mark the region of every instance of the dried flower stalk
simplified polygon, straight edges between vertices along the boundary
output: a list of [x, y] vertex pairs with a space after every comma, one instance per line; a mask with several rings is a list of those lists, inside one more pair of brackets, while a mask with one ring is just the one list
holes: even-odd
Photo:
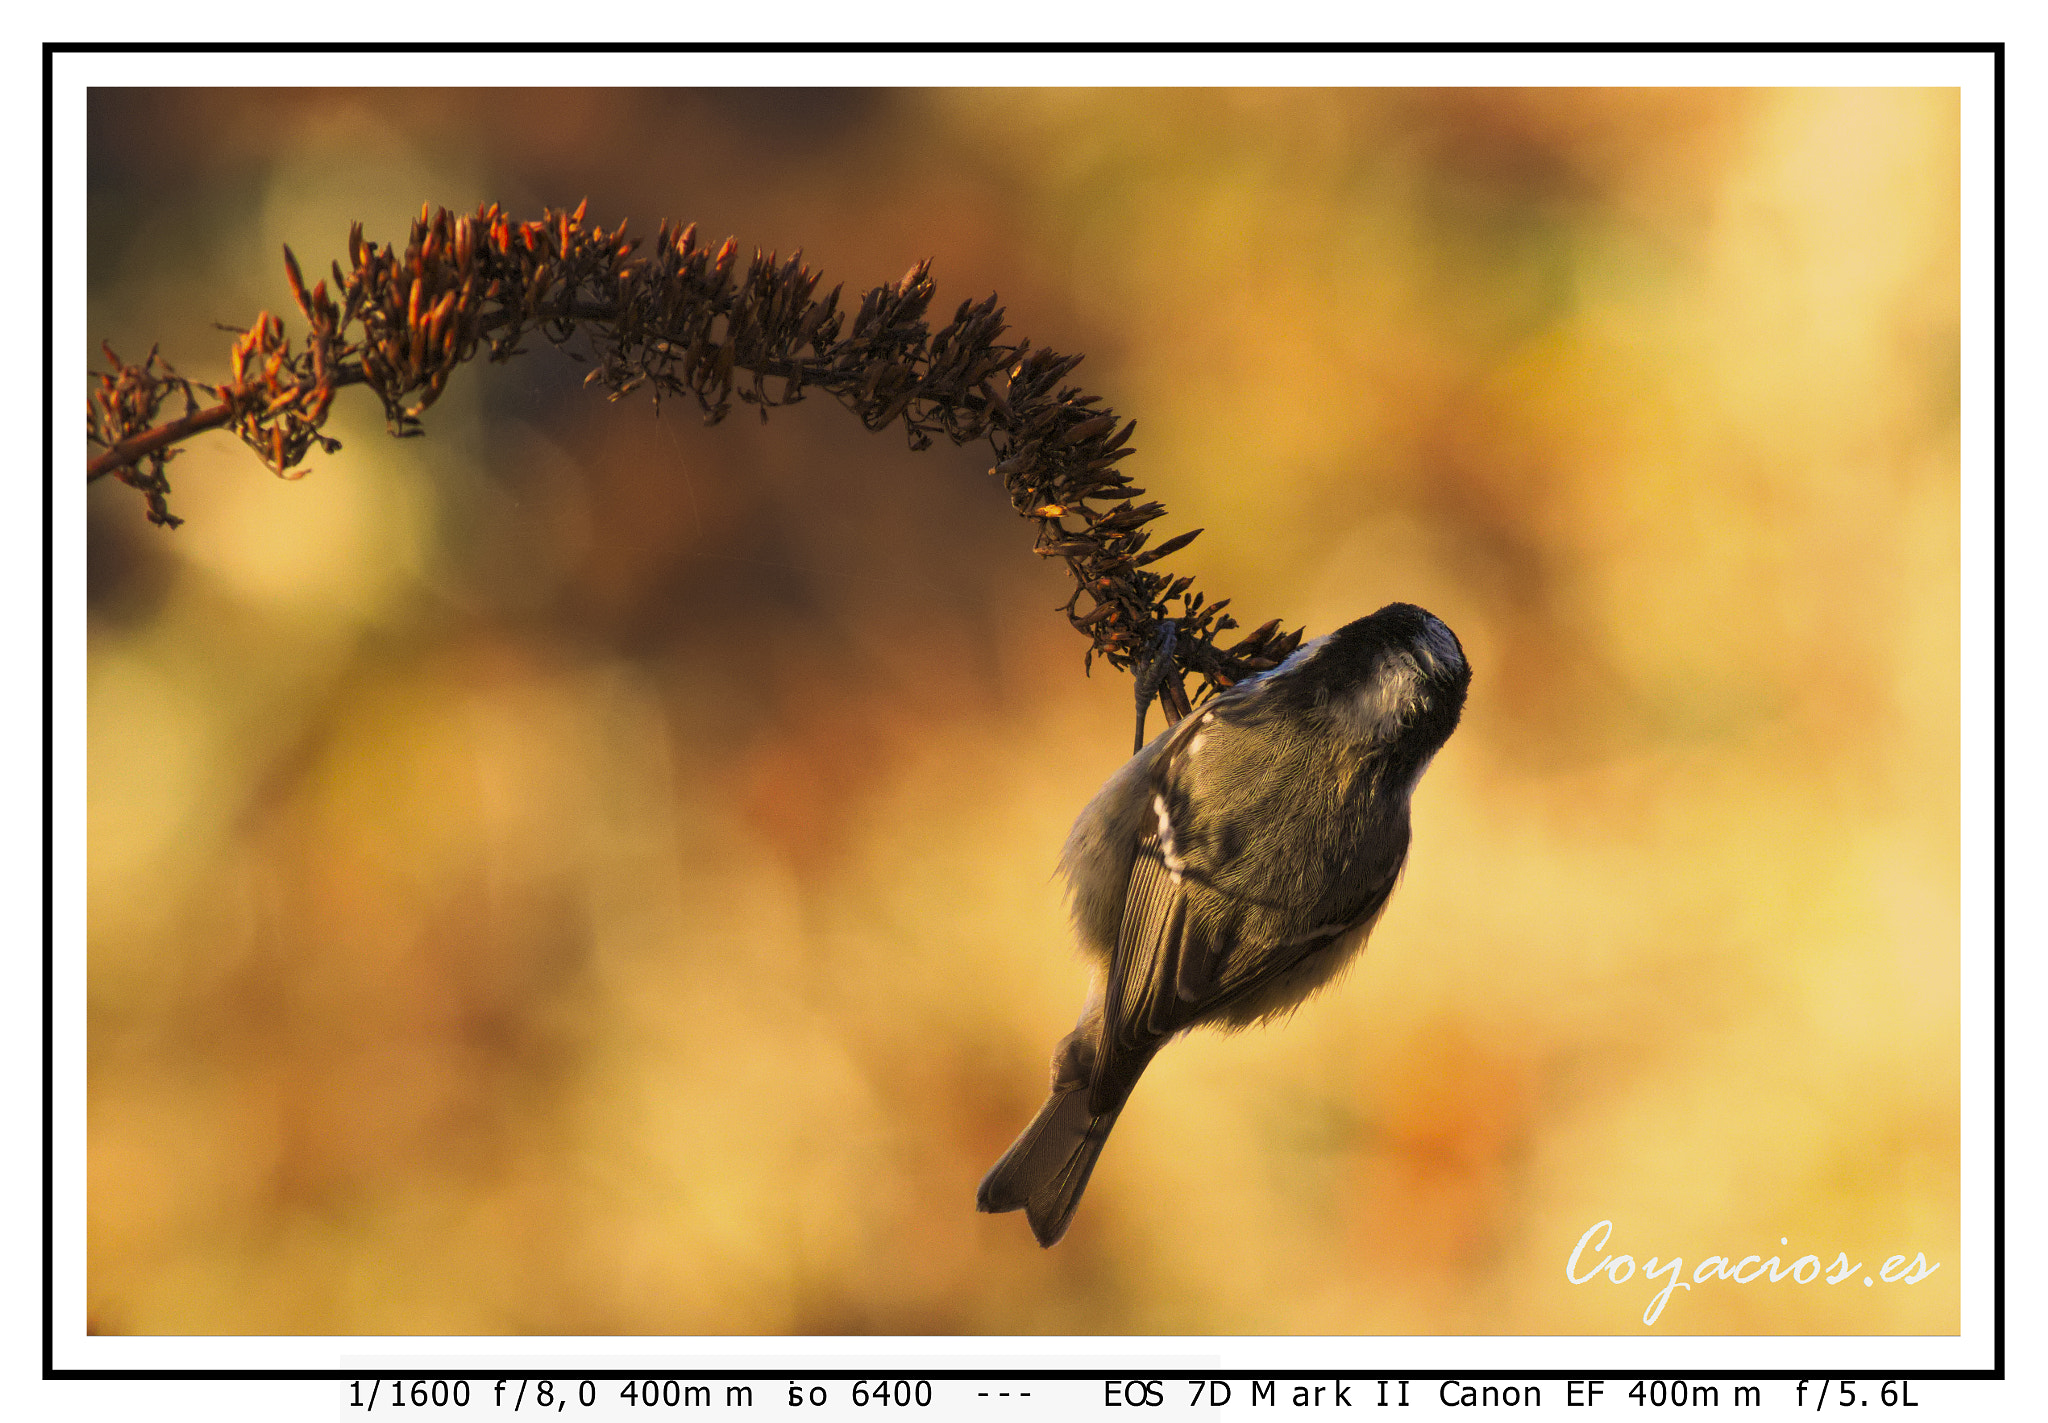
[[[183, 441], [207, 429], [233, 429], [280, 477], [297, 478], [313, 445], [333, 454], [340, 442], [321, 433], [336, 390], [361, 383], [378, 395], [394, 434], [412, 436], [454, 370], [483, 349], [493, 361], [511, 360], [530, 331], [560, 345], [581, 328], [596, 349], [590, 376], [616, 399], [644, 386], [654, 397], [693, 396], [709, 424], [724, 419], [736, 400], [766, 412], [823, 389], [876, 431], [901, 421], [912, 449], [926, 449], [938, 433], [959, 445], [986, 438], [1014, 508], [1036, 526], [1036, 552], [1066, 562], [1076, 587], [1061, 612], [1115, 668], [1140, 671], [1140, 707], [1156, 693], [1171, 718], [1190, 709], [1182, 682], [1192, 673], [1212, 692], [1278, 663], [1302, 638], [1271, 621], [1224, 648], [1214, 638], [1237, 625], [1224, 608], [1152, 566], [1196, 538], [1196, 529], [1151, 546], [1144, 528], [1166, 512], [1119, 470], [1134, 430], [1096, 397], [1060, 383], [1083, 358], [1000, 338], [1006, 328], [996, 297], [965, 304], [935, 333], [923, 319], [935, 292], [927, 262], [865, 295], [852, 315], [840, 309], [840, 287], [815, 301], [819, 278], [800, 262], [756, 254], [741, 272], [730, 237], [714, 251], [664, 224], [646, 254], [639, 239], [586, 222], [586, 205], [517, 223], [492, 204], [460, 217], [423, 208], [404, 251], [366, 241], [358, 223], [348, 237], [349, 266], [308, 289], [290, 248], [284, 253], [288, 284], [310, 331], [296, 347], [278, 317], [263, 312], [230, 348], [231, 380], [211, 387], [180, 378], [153, 349], [139, 366], [102, 347], [111, 369], [94, 374], [88, 412], [89, 482], [110, 474], [143, 493], [150, 522], [173, 527], [166, 468]], [[171, 397], [182, 397], [184, 415], [156, 423]]]

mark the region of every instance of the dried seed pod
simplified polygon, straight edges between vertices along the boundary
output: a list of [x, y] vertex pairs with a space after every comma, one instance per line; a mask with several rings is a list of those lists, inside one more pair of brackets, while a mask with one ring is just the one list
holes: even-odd
[[[936, 294], [928, 259], [912, 266], [893, 284], [867, 290], [850, 321], [839, 309], [842, 287], [812, 300], [820, 278], [793, 256], [755, 252], [744, 274], [735, 273], [736, 238], [710, 251], [697, 245], [697, 227], [662, 224], [647, 255], [634, 257], [641, 240], [588, 222], [588, 203], [516, 223], [495, 203], [462, 215], [422, 207], [402, 253], [366, 240], [358, 223], [348, 232], [348, 271], [337, 261], [309, 293], [295, 254], [285, 249], [286, 284], [313, 334], [295, 353], [280, 320], [266, 312], [229, 347], [233, 381], [212, 391], [219, 404], [202, 413], [190, 387], [151, 355], [140, 368], [123, 365], [111, 351], [88, 399], [88, 433], [101, 452], [89, 464], [89, 479], [110, 472], [143, 493], [151, 521], [175, 524], [164, 505], [174, 441], [203, 428], [234, 427], [283, 472], [314, 447], [337, 448], [318, 431], [340, 386], [367, 383], [384, 403], [395, 434], [410, 436], [457, 366], [482, 345], [495, 361], [510, 359], [533, 329], [558, 343], [583, 329], [594, 341], [591, 381], [615, 398], [647, 385], [654, 397], [691, 393], [710, 422], [722, 418], [734, 392], [761, 411], [822, 388], [876, 429], [902, 418], [912, 448], [925, 448], [936, 431], [957, 443], [988, 439], [997, 457], [992, 469], [1017, 511], [1038, 521], [1040, 554], [1065, 560], [1076, 581], [1067, 616], [1085, 589], [1094, 593], [1085, 666], [1099, 653], [1121, 668], [1152, 645], [1152, 631], [1172, 600], [1181, 600], [1175, 671], [1224, 687], [1300, 643], [1272, 622], [1225, 651], [1213, 639], [1235, 623], [1181, 579], [1147, 572], [1145, 567], [1185, 547], [1197, 530], [1146, 548], [1142, 529], [1165, 511], [1113, 465], [1130, 454], [1135, 422], [1121, 421], [1095, 395], [1059, 385], [1082, 357], [1003, 338], [1005, 319], [996, 294], [956, 305], [949, 323], [933, 334], [923, 320]], [[153, 426], [164, 398], [183, 392], [187, 419]]]

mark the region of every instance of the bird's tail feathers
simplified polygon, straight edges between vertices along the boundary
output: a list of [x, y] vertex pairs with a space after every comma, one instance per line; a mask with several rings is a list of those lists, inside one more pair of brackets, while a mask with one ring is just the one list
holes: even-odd
[[1035, 1118], [982, 1181], [976, 1202], [983, 1212], [1023, 1211], [1040, 1246], [1049, 1248], [1065, 1234], [1107, 1138], [1121, 1110], [1121, 1106], [1100, 1114], [1090, 1112], [1087, 1082], [1058, 1084]]

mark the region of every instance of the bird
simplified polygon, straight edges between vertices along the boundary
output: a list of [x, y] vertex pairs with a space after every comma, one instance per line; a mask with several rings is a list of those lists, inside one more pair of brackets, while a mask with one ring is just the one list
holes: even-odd
[[1415, 604], [1394, 603], [1301, 646], [1279, 665], [1227, 688], [1158, 735], [1115, 772], [1078, 816], [1060, 857], [1077, 938], [1098, 969], [1078, 1023], [1053, 1050], [1050, 1098], [978, 1186], [977, 1206], [983, 1213], [1022, 1210], [1039, 1245], [1050, 1248], [1066, 1233], [1104, 1144], [1145, 1068], [1168, 1041], [1205, 1024], [1233, 1030], [1287, 1014], [1336, 977], [1362, 947], [1379, 920], [1403, 870], [1410, 842], [1410, 798], [1421, 775], [1458, 725], [1472, 675], [1461, 645], [1448, 625]]

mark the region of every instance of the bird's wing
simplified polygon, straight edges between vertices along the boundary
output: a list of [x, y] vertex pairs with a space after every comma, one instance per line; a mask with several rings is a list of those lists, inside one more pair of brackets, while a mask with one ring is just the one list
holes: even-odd
[[1264, 936], [1273, 921], [1272, 906], [1245, 903], [1216, 881], [1217, 866], [1206, 864], [1205, 846], [1176, 840], [1169, 811], [1183, 803], [1175, 790], [1179, 763], [1201, 718], [1190, 718], [1162, 750], [1153, 782], [1153, 801], [1128, 882], [1123, 914], [1104, 992], [1102, 1038], [1091, 1078], [1090, 1107], [1098, 1113], [1120, 1106], [1147, 1064], [1168, 1037], [1197, 1022], [1225, 1014], [1231, 1005], [1255, 998], [1382, 912], [1396, 884], [1406, 848], [1405, 817], [1390, 855], [1366, 857], [1377, 867], [1370, 875], [1335, 874], [1320, 903], [1300, 906], [1306, 918], [1279, 943], [1246, 943], [1245, 930]]
[[1103, 1030], [1091, 1078], [1090, 1105], [1098, 1113], [1120, 1106], [1158, 1047], [1193, 1019], [1204, 990], [1215, 974], [1219, 944], [1198, 923], [1190, 933], [1187, 868], [1175, 843], [1167, 809], [1174, 800], [1178, 766], [1194, 738], [1215, 720], [1213, 707], [1185, 718], [1164, 740], [1149, 772], [1151, 801], [1127, 885], [1122, 917], [1104, 991]]
[[1119, 936], [1110, 965], [1103, 1006], [1103, 1032], [1090, 1083], [1090, 1109], [1102, 1113], [1121, 1105], [1159, 1045], [1193, 1020], [1199, 1004], [1181, 995], [1183, 983], [1192, 988], [1214, 971], [1211, 946], [1200, 933], [1190, 936], [1186, 881], [1172, 873], [1158, 835], [1148, 832], [1142, 841], [1131, 874]]

